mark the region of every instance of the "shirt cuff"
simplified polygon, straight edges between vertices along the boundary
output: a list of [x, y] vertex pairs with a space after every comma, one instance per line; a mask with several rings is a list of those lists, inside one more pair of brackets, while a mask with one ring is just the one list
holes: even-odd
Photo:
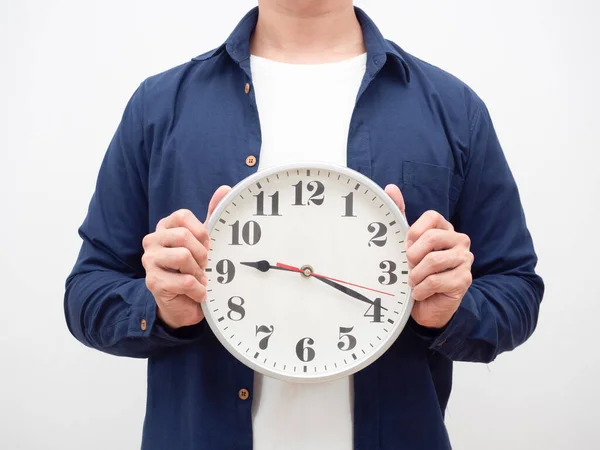
[[464, 346], [471, 331], [477, 324], [478, 310], [473, 294], [470, 288], [463, 298], [459, 307], [446, 327], [436, 336], [431, 341], [430, 348], [452, 360], [457, 359], [464, 350]]
[[193, 326], [182, 327], [177, 329], [172, 329], [162, 322], [157, 315], [157, 306], [153, 295], [146, 287], [145, 279], [137, 279], [133, 281], [137, 295], [132, 296], [131, 312], [129, 320], [128, 337], [137, 338], [142, 337], [163, 342], [172, 345], [183, 344], [199, 340], [206, 333], [207, 325], [205, 319]]
[[414, 320], [411, 315], [408, 321], [407, 325], [417, 336], [426, 341], [430, 344], [436, 340], [446, 329], [449, 326], [447, 325], [442, 328], [431, 328], [421, 325]]

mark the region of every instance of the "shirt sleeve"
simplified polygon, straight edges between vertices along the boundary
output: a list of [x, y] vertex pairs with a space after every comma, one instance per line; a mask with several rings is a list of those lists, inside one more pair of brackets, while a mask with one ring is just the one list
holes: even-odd
[[537, 258], [527, 226], [516, 183], [504, 155], [487, 109], [480, 99], [476, 98], [477, 105], [470, 127], [470, 143], [463, 188], [452, 223], [457, 231], [467, 234], [471, 240], [471, 250], [476, 258], [472, 267], [473, 282], [463, 299], [459, 308], [448, 325], [439, 334], [430, 334], [431, 348], [455, 361], [491, 362], [502, 352], [511, 350], [524, 342], [534, 331], [544, 290], [543, 280], [535, 273]]
[[143, 237], [150, 232], [148, 198], [149, 155], [145, 147], [143, 117], [143, 95], [144, 83], [136, 91], [126, 106], [122, 119], [104, 157], [86, 218], [79, 229], [79, 234], [83, 241], [75, 266], [67, 279], [64, 301], [65, 316], [69, 330], [77, 339], [86, 345], [111, 354], [133, 357], [149, 357], [171, 347], [193, 342], [202, 336], [206, 327], [205, 320], [195, 326], [171, 331], [157, 319], [155, 299], [145, 285], [145, 272], [141, 262]]

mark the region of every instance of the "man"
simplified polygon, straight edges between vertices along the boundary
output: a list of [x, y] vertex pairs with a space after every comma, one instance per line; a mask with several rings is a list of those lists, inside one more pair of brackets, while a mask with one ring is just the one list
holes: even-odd
[[[467, 86], [443, 71], [417, 59], [385, 39], [363, 11], [353, 8], [351, 0], [264, 0], [244, 18], [223, 45], [180, 66], [145, 80], [131, 98], [104, 160], [87, 217], [79, 232], [84, 242], [77, 262], [66, 283], [65, 310], [70, 331], [84, 344], [115, 355], [148, 358], [148, 399], [142, 447], [147, 450], [217, 449], [450, 449], [443, 413], [451, 390], [452, 360], [488, 362], [525, 341], [535, 328], [544, 285], [535, 272], [536, 258], [519, 199], [519, 195], [484, 104]], [[261, 377], [237, 361], [221, 346], [204, 321], [200, 304], [206, 296], [208, 235], [203, 222], [231, 186], [257, 170], [282, 163], [314, 160], [343, 164], [362, 173], [382, 185], [412, 223], [407, 242], [415, 307], [407, 327], [391, 348], [373, 364], [351, 377], [320, 385], [293, 385]]]

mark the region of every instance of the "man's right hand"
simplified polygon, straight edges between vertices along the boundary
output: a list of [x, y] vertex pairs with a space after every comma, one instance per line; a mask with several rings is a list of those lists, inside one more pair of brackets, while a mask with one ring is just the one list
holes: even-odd
[[[155, 232], [147, 235], [143, 240], [144, 253], [142, 257], [142, 263], [146, 271], [146, 284], [156, 300], [158, 318], [172, 329], [198, 324], [204, 317], [200, 302], [205, 301], [207, 278], [204, 273], [208, 260], [210, 241], [205, 225], [197, 219], [191, 211], [182, 209], [159, 221]], [[227, 186], [221, 186], [212, 197], [208, 208], [207, 221], [217, 205], [231, 188]]]

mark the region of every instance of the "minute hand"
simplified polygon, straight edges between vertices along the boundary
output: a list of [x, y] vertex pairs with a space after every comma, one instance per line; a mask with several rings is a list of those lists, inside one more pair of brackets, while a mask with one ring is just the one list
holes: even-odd
[[[372, 305], [376, 304], [373, 301], [361, 294], [348, 287], [333, 281], [329, 279], [318, 276], [313, 274], [312, 276], [317, 279], [346, 294], [354, 298]], [[388, 309], [382, 306], [381, 305], [381, 309], [386, 310]]]
[[[376, 303], [365, 296], [354, 290], [350, 288], [321, 275], [313, 273], [312, 272], [311, 276], [340, 291], [347, 295], [371, 305]], [[280, 263], [276, 263], [276, 267], [284, 270], [288, 270], [298, 272], [303, 272], [299, 268]], [[387, 310], [387, 308], [381, 306], [382, 309]]]

